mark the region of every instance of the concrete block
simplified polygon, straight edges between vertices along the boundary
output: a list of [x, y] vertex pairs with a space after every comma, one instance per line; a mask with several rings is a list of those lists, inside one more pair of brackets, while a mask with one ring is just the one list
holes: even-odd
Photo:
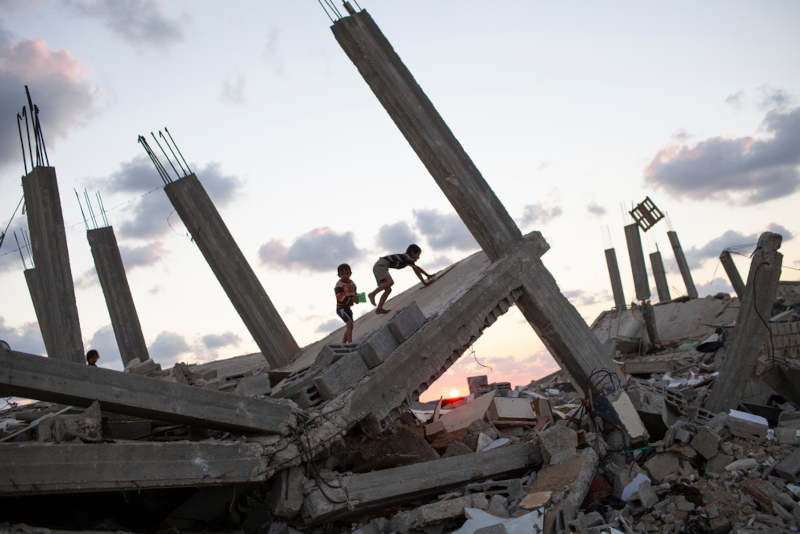
[[234, 394], [250, 397], [261, 395], [269, 395], [271, 392], [271, 387], [268, 375], [263, 374], [242, 378], [234, 390]]
[[[502, 523], [497, 524], [479, 528], [474, 531], [474, 534], [509, 534], [505, 527], [506, 526]], [[494, 515], [498, 515], [491, 509], [491, 503], [488, 511]]]
[[192, 379], [194, 383], [201, 379], [207, 381], [217, 378], [218, 374], [217, 369], [210, 369], [212, 370], [198, 371], [192, 371]]
[[501, 517], [508, 517], [508, 511], [506, 505], [506, 498], [498, 494], [494, 494], [489, 501], [488, 512]]
[[736, 459], [733, 456], [722, 453], [720, 453], [707, 461], [705, 469], [706, 473], [710, 473], [721, 474], [727, 471], [724, 469]]
[[625, 466], [617, 470], [614, 475], [613, 495], [618, 498], [622, 498], [623, 493], [626, 487], [636, 479], [638, 475], [642, 475], [647, 476], [644, 470], [639, 465], [634, 463], [632, 466]]
[[485, 374], [481, 376], [467, 377], [467, 383], [471, 394], [475, 393], [477, 389], [482, 386], [488, 386], [488, 378]]
[[545, 462], [545, 464], [549, 464], [552, 457], [561, 452], [575, 450], [578, 444], [577, 433], [563, 425], [556, 425], [541, 432], [539, 435], [540, 444]]
[[313, 382], [321, 397], [326, 400], [331, 400], [350, 387], [370, 371], [362, 358], [359, 349], [359, 353], [353, 352], [341, 358], [314, 378]]
[[627, 501], [631, 508], [634, 514], [641, 513], [653, 507], [659, 500], [649, 481], [645, 480], [639, 485], [638, 490], [631, 495]]
[[624, 390], [618, 390], [610, 396], [608, 399], [621, 424], [630, 437], [632, 443], [636, 443], [645, 442], [649, 439], [649, 435], [630, 398]]
[[415, 301], [394, 315], [387, 325], [397, 343], [401, 344], [413, 335], [427, 320]]
[[688, 429], [684, 428], [678, 428], [675, 433], [675, 440], [680, 442], [684, 444], [688, 444], [692, 439], [692, 433]]
[[491, 421], [525, 420], [532, 421], [536, 419], [531, 403], [527, 398], [501, 398], [495, 397], [489, 407], [488, 416]]
[[421, 506], [413, 510], [395, 515], [389, 522], [387, 526], [387, 532], [395, 532], [399, 534], [407, 534], [413, 531], [422, 531], [428, 525], [463, 516], [465, 508], [478, 508], [484, 510], [488, 508], [488, 502], [484, 494], [474, 494]]
[[677, 472], [680, 468], [680, 462], [678, 457], [673, 454], [663, 453], [659, 453], [650, 458], [644, 465], [645, 468], [655, 482], [660, 483], [669, 475]]
[[706, 427], [702, 427], [691, 442], [692, 447], [707, 460], [712, 458], [717, 455], [719, 444], [721, 440], [720, 436], [710, 428]]
[[795, 445], [800, 444], [800, 429], [783, 427], [779, 427], [774, 429], [776, 439], [780, 445], [791, 444]]
[[134, 374], [144, 374], [161, 368], [151, 359], [148, 359], [138, 364], [131, 365], [124, 370]]
[[800, 449], [795, 449], [790, 455], [786, 457], [776, 466], [775, 471], [780, 477], [790, 482], [797, 484], [800, 480]]
[[274, 475], [272, 486], [270, 493], [271, 506], [273, 514], [279, 517], [290, 518], [299, 512], [303, 503], [304, 470], [302, 466], [296, 466], [279, 472]]
[[365, 340], [360, 342], [357, 349], [365, 364], [371, 369], [382, 363], [398, 346], [397, 342], [387, 326], [382, 326]]
[[325, 369], [346, 354], [356, 350], [357, 345], [352, 343], [347, 344], [328, 344], [323, 347], [318, 354], [314, 364], [319, 369]]
[[765, 418], [744, 412], [734, 410], [730, 410], [730, 417], [727, 425], [731, 433], [736, 436], [752, 440], [763, 441], [766, 437], [769, 426]]

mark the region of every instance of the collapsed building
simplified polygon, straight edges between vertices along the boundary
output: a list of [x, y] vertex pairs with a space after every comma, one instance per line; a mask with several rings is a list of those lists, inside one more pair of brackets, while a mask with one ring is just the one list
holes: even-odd
[[[227, 360], [163, 369], [148, 356], [111, 227], [86, 229], [126, 371], [122, 373], [85, 365], [56, 176], [39, 141], [38, 115], [33, 115], [37, 157], [23, 180], [35, 267], [25, 272], [48, 358], [0, 347], [0, 394], [41, 401], [9, 410], [0, 443], [0, 492], [8, 531], [81, 530], [170, 531], [241, 530], [247, 534], [359, 531], [366, 533], [519, 532], [726, 532], [733, 528], [782, 532], [800, 525], [800, 457], [797, 406], [799, 296], [796, 284], [780, 284], [780, 235], [765, 232], [759, 241], [747, 280], [737, 287], [737, 295], [699, 299], [684, 261], [679, 262], [689, 296], [671, 300], [657, 277], [660, 303], [652, 306], [638, 231], [654, 224], [644, 216], [626, 232], [639, 305], [629, 308], [617, 290], [609, 252], [607, 257], [617, 306], [587, 326], [541, 261], [549, 246], [538, 231], [524, 236], [368, 13], [344, 3], [349, 15], [335, 19], [333, 34], [449, 200], [482, 249], [437, 274], [434, 285], [415, 286], [392, 299], [392, 314], [363, 316], [355, 322], [352, 345], [337, 343], [338, 331], [302, 349], [297, 345], [196, 176], [162, 135], [179, 168], [170, 174], [144, 138], [139, 138], [163, 180], [166, 193], [262, 352]], [[563, 371], [518, 388], [472, 376], [468, 399], [425, 407], [417, 399], [510, 307], [517, 306]], [[670, 235], [677, 258], [681, 243]], [[654, 205], [636, 213], [652, 216]]]

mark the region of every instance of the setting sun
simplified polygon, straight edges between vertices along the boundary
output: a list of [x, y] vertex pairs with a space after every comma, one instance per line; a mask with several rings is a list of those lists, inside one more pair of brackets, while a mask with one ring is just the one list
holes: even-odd
[[454, 389], [450, 391], [450, 397], [453, 398], [460, 396], [458, 390]]

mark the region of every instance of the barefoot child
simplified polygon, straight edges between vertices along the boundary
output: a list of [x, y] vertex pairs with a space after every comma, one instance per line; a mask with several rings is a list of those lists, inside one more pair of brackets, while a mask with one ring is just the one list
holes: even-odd
[[424, 286], [430, 283], [423, 278], [423, 273], [429, 280], [433, 277], [414, 264], [419, 258], [422, 250], [415, 244], [410, 244], [405, 254], [394, 254], [382, 257], [376, 263], [373, 270], [378, 286], [374, 291], [368, 294], [371, 304], [375, 305], [375, 297], [378, 293], [383, 292], [376, 309], [376, 314], [385, 314], [391, 311], [382, 307], [391, 291], [391, 286], [395, 283], [389, 273], [388, 269], [402, 269], [410, 265]]
[[353, 314], [351, 308], [352, 304], [358, 304], [358, 299], [356, 291], [356, 285], [350, 278], [352, 273], [349, 264], [342, 264], [336, 269], [340, 278], [335, 287], [335, 291], [337, 302], [336, 314], [346, 323], [346, 327], [342, 343], [352, 343], [353, 321]]

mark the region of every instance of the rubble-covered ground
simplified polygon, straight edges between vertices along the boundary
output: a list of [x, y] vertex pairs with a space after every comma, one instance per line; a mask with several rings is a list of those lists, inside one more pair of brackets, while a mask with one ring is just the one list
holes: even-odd
[[[594, 374], [595, 388], [577, 387], [561, 372], [527, 384], [489, 383], [487, 376], [468, 378], [469, 398], [414, 405], [377, 436], [358, 424], [303, 463], [280, 470], [263, 482], [98, 492], [29, 493], [0, 498], [2, 532], [91, 531], [158, 532], [242, 532], [246, 534], [333, 533], [359, 531], [363, 534], [569, 532], [657, 532], [661, 533], [796, 532], [800, 521], [800, 412], [791, 400], [800, 384], [772, 380], [777, 371], [791, 377], [800, 355], [800, 296], [797, 284], [781, 284], [760, 363], [737, 409], [714, 414], [703, 408], [724, 360], [724, 349], [738, 313], [738, 300], [722, 294], [704, 299], [681, 299], [654, 306], [659, 340], [649, 341], [637, 325], [637, 310], [604, 312], [591, 327], [628, 376], [624, 387], [606, 373]], [[89, 447], [136, 442], [237, 442], [267, 445], [277, 440], [113, 414], [97, 404], [86, 410], [39, 402], [3, 410], [1, 440], [16, 442], [58, 443]], [[269, 374], [259, 367], [263, 359], [243, 357], [206, 366], [181, 365], [164, 372], [151, 362], [136, 372], [247, 396], [266, 396], [270, 390]], [[583, 397], [591, 388], [603, 393]]]

